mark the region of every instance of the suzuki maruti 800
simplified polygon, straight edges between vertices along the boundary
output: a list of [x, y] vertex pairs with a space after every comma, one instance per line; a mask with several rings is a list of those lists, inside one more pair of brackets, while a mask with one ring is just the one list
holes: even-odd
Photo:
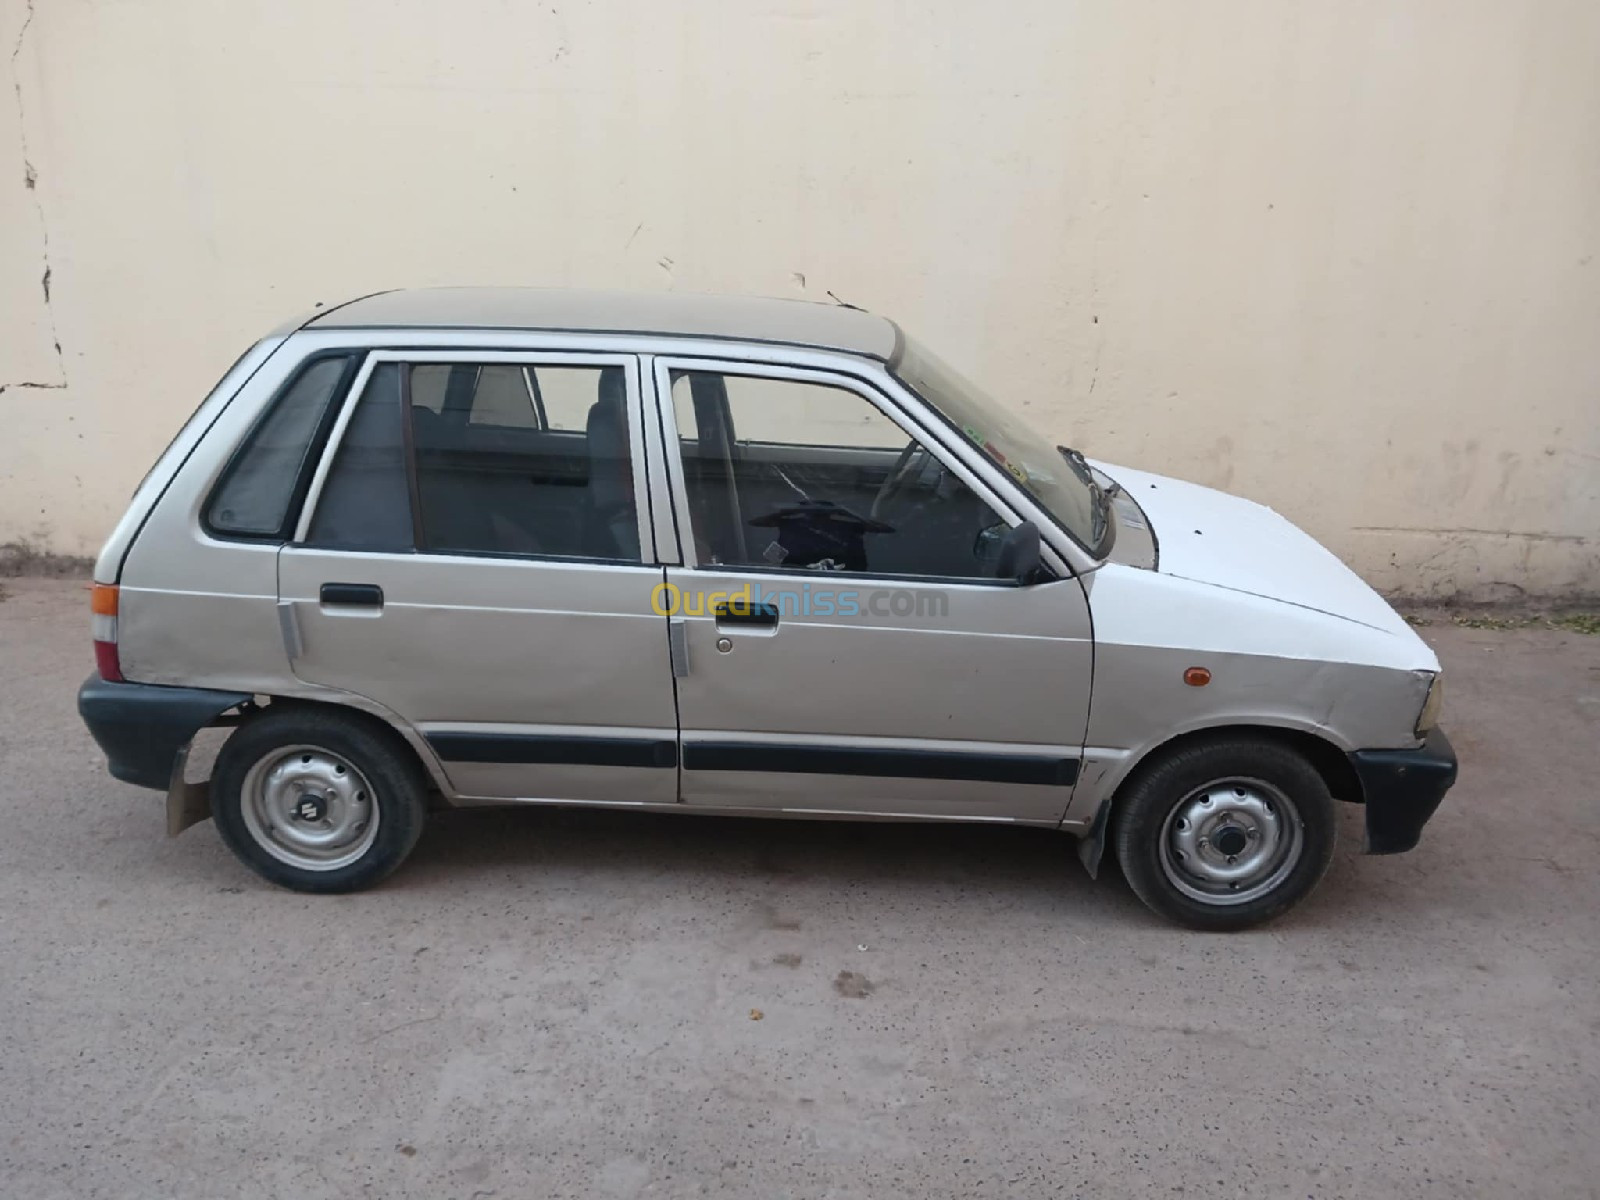
[[[80, 710], [119, 779], [166, 792], [170, 832], [210, 816], [232, 851], [269, 881], [308, 892], [365, 888], [401, 865], [436, 806], [549, 803], [688, 813], [1019, 823], [1070, 833], [1091, 873], [1109, 845], [1134, 891], [1156, 912], [1200, 929], [1240, 929], [1280, 914], [1311, 891], [1331, 861], [1339, 801], [1363, 805], [1367, 850], [1407, 851], [1455, 778], [1456, 758], [1437, 724], [1442, 690], [1437, 657], [1388, 605], [1330, 553], [1271, 509], [1203, 487], [1090, 459], [1037, 433], [888, 320], [846, 307], [773, 300], [503, 289], [436, 289], [368, 295], [275, 331], [245, 352], [159, 458], [98, 558], [91, 609], [98, 670], [81, 688]], [[232, 726], [207, 782], [187, 779], [188, 746], [201, 728]]]

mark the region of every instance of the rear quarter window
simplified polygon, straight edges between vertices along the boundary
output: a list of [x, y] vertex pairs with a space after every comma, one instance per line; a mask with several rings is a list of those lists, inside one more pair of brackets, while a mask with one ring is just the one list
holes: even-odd
[[354, 355], [342, 354], [315, 358], [305, 363], [279, 392], [234, 455], [205, 508], [205, 523], [210, 532], [227, 537], [286, 538], [292, 513], [315, 450], [325, 438], [335, 398], [343, 393]]

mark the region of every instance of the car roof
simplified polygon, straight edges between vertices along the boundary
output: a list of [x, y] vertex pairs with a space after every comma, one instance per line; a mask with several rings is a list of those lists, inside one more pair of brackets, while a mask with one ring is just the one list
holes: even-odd
[[304, 327], [314, 329], [417, 328], [624, 333], [776, 343], [833, 350], [892, 361], [901, 336], [893, 322], [850, 306], [788, 299], [673, 293], [642, 293], [518, 287], [439, 287], [380, 292], [338, 305], [313, 317]]

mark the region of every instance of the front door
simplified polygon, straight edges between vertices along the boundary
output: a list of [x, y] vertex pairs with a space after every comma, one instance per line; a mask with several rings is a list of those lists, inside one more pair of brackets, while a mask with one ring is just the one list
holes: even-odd
[[1058, 821], [1076, 777], [1087, 716], [1092, 641], [1084, 592], [1075, 578], [1052, 578], [1021, 586], [995, 577], [998, 546], [1014, 519], [988, 485], [919, 437], [916, 422], [871, 384], [841, 375], [747, 364], [657, 360], [654, 372], [686, 566], [668, 568], [657, 608], [668, 612], [679, 653], [677, 691], [682, 743], [681, 797], [686, 804], [826, 812]]
[[279, 597], [298, 678], [375, 701], [420, 730], [437, 753], [455, 789], [464, 797], [670, 803], [676, 799], [676, 725], [665, 618], [651, 611], [651, 588], [660, 582], [644, 511], [640, 391], [637, 359], [619, 355], [384, 352], [371, 354], [341, 415], [294, 542], [279, 553]]

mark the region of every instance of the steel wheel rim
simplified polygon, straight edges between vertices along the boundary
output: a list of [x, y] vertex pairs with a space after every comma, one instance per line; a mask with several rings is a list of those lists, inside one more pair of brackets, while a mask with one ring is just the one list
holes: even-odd
[[357, 862], [372, 846], [379, 832], [380, 812], [376, 795], [366, 777], [349, 760], [324, 748], [308, 744], [275, 749], [258, 760], [246, 774], [241, 791], [241, 811], [245, 826], [258, 846], [280, 862], [307, 871], [333, 871]]
[[1160, 865], [1169, 883], [1187, 898], [1212, 906], [1236, 906], [1256, 900], [1279, 886], [1299, 863], [1304, 847], [1304, 826], [1294, 802], [1281, 789], [1260, 779], [1229, 777], [1210, 782], [1186, 794], [1168, 813], [1159, 838]]

